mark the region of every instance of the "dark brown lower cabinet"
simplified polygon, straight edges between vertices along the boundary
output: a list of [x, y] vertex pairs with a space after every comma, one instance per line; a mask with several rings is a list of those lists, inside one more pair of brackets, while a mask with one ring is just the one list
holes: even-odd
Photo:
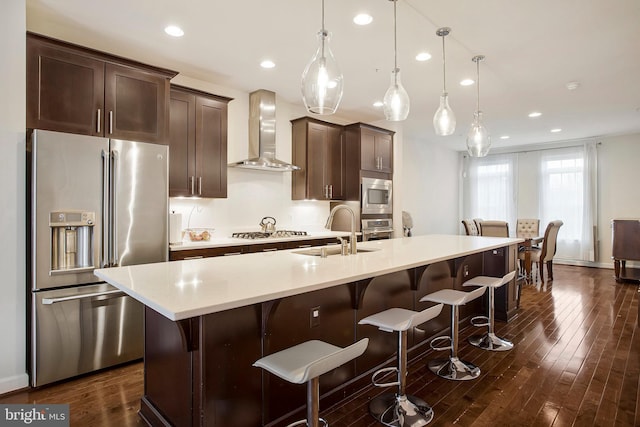
[[[321, 407], [327, 408], [369, 384], [371, 373], [381, 367], [394, 365], [397, 348], [397, 334], [383, 332], [372, 326], [357, 324], [362, 318], [392, 307], [422, 310], [433, 304], [419, 301], [426, 294], [447, 288], [462, 289], [465, 281], [479, 274], [503, 275], [514, 266], [518, 248], [514, 246], [448, 260], [289, 297], [174, 322], [147, 307], [145, 314], [145, 390], [139, 414], [151, 425], [248, 427], [284, 425], [305, 416], [306, 386], [289, 383], [252, 365], [258, 358], [311, 339], [323, 340], [339, 346], [346, 346], [364, 337], [370, 338], [368, 349], [362, 356], [323, 376], [320, 382]], [[428, 349], [428, 343], [435, 336], [450, 333], [450, 310], [447, 306], [437, 318], [409, 332], [409, 358], [416, 357]], [[510, 319], [517, 309], [518, 295], [509, 283], [502, 294], [496, 293], [496, 306]], [[486, 300], [479, 299], [460, 309], [460, 323], [466, 325], [470, 316], [486, 313]], [[312, 319], [313, 310], [319, 310], [319, 318]]]

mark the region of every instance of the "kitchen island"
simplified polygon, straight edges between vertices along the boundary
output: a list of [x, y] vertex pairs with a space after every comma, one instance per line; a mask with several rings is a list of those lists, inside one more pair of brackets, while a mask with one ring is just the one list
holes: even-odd
[[[348, 256], [333, 255], [323, 258], [306, 254], [304, 250], [291, 250], [227, 257], [209, 258], [96, 270], [97, 276], [124, 291], [145, 305], [145, 394], [142, 399], [140, 414], [150, 424], [237, 426], [273, 425], [301, 416], [305, 402], [304, 387], [287, 383], [251, 365], [258, 358], [309, 339], [321, 339], [345, 347], [365, 336], [370, 338], [369, 347], [363, 356], [321, 378], [322, 407], [335, 402], [368, 384], [370, 372], [391, 362], [396, 348], [395, 337], [357, 323], [361, 319], [391, 306], [420, 310], [431, 304], [418, 302], [422, 296], [443, 288], [462, 288], [463, 281], [480, 274], [502, 275], [515, 268], [519, 239], [464, 236], [429, 235], [362, 243], [357, 246], [370, 251]], [[448, 312], [446, 308], [439, 317], [409, 333], [410, 358], [427, 350], [429, 338], [448, 328]], [[508, 320], [517, 313], [518, 295], [515, 281], [496, 292], [496, 316]], [[461, 309], [461, 320], [484, 311], [482, 300]]]

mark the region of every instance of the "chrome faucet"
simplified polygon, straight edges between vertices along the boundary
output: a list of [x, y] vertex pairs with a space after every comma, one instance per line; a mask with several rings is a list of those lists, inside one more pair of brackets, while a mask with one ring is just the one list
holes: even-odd
[[329, 216], [325, 225], [325, 228], [330, 229], [333, 221], [334, 216], [337, 211], [341, 209], [345, 209], [351, 214], [350, 249], [350, 254], [357, 254], [356, 224], [356, 217], [354, 212], [349, 206], [345, 205], [336, 205], [330, 212]]

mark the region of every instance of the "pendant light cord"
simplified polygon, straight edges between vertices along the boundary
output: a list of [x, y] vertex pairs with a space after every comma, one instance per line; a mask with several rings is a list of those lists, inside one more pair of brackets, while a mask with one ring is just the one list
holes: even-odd
[[443, 92], [446, 93], [446, 69], [445, 50], [445, 36], [447, 35], [442, 35], [442, 49], [443, 69]]
[[325, 11], [324, 0], [322, 0], [321, 5], [322, 5], [322, 9], [321, 16], [322, 22], [321, 35], [322, 39], [321, 46], [322, 50], [321, 54], [323, 59], [325, 56], [325, 49], [324, 51], [325, 45], [326, 32], [325, 27]]
[[480, 109], [479, 95], [480, 93], [480, 86], [479, 67], [480, 59], [479, 57], [476, 61], [477, 69], [477, 110], [479, 113]]
[[396, 6], [397, 0], [393, 0], [394, 6], [394, 70], [395, 80], [397, 84], [397, 30], [397, 25]]

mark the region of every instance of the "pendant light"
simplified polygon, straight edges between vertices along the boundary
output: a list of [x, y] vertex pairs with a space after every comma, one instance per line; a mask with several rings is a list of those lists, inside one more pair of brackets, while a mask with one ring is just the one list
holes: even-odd
[[474, 119], [466, 139], [467, 148], [471, 157], [485, 157], [489, 151], [491, 143], [490, 136], [488, 131], [482, 122], [482, 113], [480, 109], [479, 98], [480, 89], [479, 66], [480, 61], [486, 58], [482, 55], [477, 55], [472, 58], [472, 61], [476, 63], [477, 67], [477, 107], [474, 115]]
[[301, 86], [303, 101], [307, 110], [312, 113], [322, 115], [327, 115], [335, 113], [342, 98], [343, 92], [343, 76], [337, 64], [329, 46], [329, 42], [330, 36], [324, 25], [324, 0], [322, 0], [322, 29], [317, 33], [319, 44], [318, 49], [305, 69], [302, 75]]
[[410, 107], [410, 101], [407, 93], [401, 83], [400, 69], [397, 64], [397, 29], [396, 6], [397, 0], [391, 0], [394, 4], [394, 68], [391, 74], [391, 84], [385, 94], [383, 102], [383, 108], [386, 119], [390, 121], [401, 121], [406, 119], [409, 113]]
[[448, 102], [448, 94], [446, 90], [446, 73], [445, 50], [445, 37], [450, 33], [451, 29], [446, 27], [437, 29], [436, 34], [442, 38], [442, 52], [443, 74], [443, 91], [440, 97], [440, 104], [433, 118], [433, 122], [436, 135], [445, 136], [455, 133], [456, 121], [455, 115]]

